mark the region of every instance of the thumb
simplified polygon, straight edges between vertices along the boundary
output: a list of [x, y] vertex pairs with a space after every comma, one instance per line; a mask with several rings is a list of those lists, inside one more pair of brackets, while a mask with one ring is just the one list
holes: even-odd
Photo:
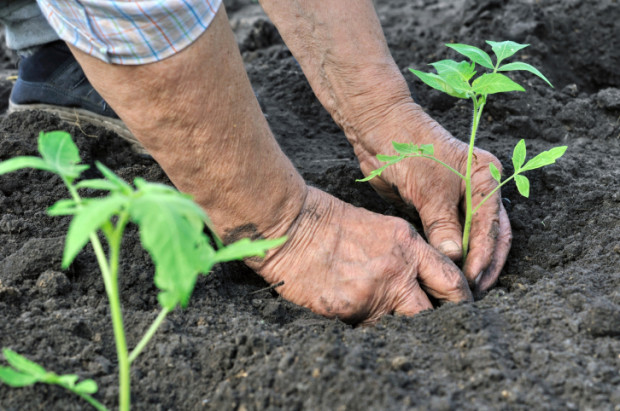
[[412, 316], [422, 311], [433, 309], [433, 306], [425, 292], [423, 291], [418, 282], [414, 280], [410, 286], [407, 293], [397, 300], [395, 307], [393, 311], [395, 315]]
[[430, 244], [453, 261], [456, 261], [462, 258], [462, 227], [459, 221], [459, 214], [456, 202], [444, 202], [442, 203], [432, 203], [423, 208], [419, 211], [426, 236]]
[[466, 301], [473, 301], [473, 297], [466, 278], [453, 262], [430, 246], [426, 245], [426, 248], [418, 266], [418, 281], [426, 293], [441, 301], [457, 302]]

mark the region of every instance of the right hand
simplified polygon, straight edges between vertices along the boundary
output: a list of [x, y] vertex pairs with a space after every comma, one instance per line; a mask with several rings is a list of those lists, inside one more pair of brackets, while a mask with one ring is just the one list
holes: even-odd
[[285, 282], [276, 290], [286, 299], [327, 317], [340, 319], [349, 323], [373, 323], [386, 314], [412, 315], [424, 310], [433, 308], [428, 296], [443, 301], [456, 302], [473, 300], [466, 279], [459, 269], [445, 256], [426, 243], [410, 224], [399, 218], [379, 215], [350, 205], [314, 188], [308, 188], [307, 197], [300, 213], [287, 232], [288, 241], [261, 261], [249, 261], [250, 265], [270, 283]]

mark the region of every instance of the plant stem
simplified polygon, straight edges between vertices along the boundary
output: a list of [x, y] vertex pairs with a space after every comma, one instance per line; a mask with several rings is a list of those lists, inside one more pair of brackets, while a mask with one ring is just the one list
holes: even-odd
[[[102, 246], [97, 235], [93, 233], [89, 237], [92, 245], [99, 265], [101, 270], [105, 288], [107, 293], [111, 286], [110, 283], [111, 279], [110, 272], [110, 268], [106, 259], [104, 251]], [[60, 176], [67, 187], [71, 195], [74, 200], [79, 205], [81, 204], [82, 200], [74, 186], [70, 184], [68, 180], [64, 176]]]
[[481, 201], [473, 210], [474, 215], [477, 211], [484, 203], [489, 198], [496, 192], [504, 185], [515, 177], [519, 173], [516, 173], [511, 176], [503, 181], [499, 184], [488, 194], [484, 197]]
[[141, 352], [145, 347], [156, 332], [162, 322], [170, 311], [168, 308], [164, 308], [157, 317], [143, 336], [139, 342], [129, 355], [129, 362], [131, 363], [138, 357]]
[[[95, 232], [89, 236], [89, 237], [99, 264], [101, 271], [107, 296], [109, 301], [114, 335], [115, 339], [119, 369], [119, 409], [122, 411], [128, 411], [130, 407], [130, 363], [128, 357], [128, 352], [124, 330], [118, 287], [118, 265], [120, 250], [120, 245], [123, 231], [128, 219], [128, 213], [124, 212], [120, 217], [116, 229], [106, 234], [110, 249], [110, 255], [109, 262], [106, 260], [102, 245]], [[76, 189], [64, 176], [60, 176], [77, 204], [81, 204], [81, 199]]]
[[79, 393], [75, 393], [78, 395], [90, 404], [96, 409], [99, 411], [108, 411], [108, 410], [103, 404], [96, 400], [91, 396], [87, 394]]
[[117, 352], [119, 371], [119, 409], [122, 411], [128, 411], [130, 407], [130, 362], [128, 356], [128, 351], [124, 329], [122, 315], [118, 285], [118, 275], [119, 259], [122, 234], [129, 217], [127, 212], [122, 212], [119, 217], [116, 227], [108, 238], [109, 247], [110, 285], [110, 290], [106, 289], [108, 296]]
[[[100, 267], [106, 292], [109, 302], [119, 366], [119, 409], [123, 411], [129, 410], [130, 400], [130, 372], [127, 349], [118, 290], [117, 276], [118, 262], [116, 262], [116, 266], [112, 269], [113, 263], [111, 256], [109, 265], [106, 260], [104, 251], [100, 241], [96, 234], [91, 234], [90, 239]], [[114, 248], [110, 243], [110, 255], [118, 254], [120, 247], [116, 247], [116, 252]]]
[[417, 155], [407, 156], [410, 157], [418, 157], [427, 158], [432, 160], [442, 165], [454, 173], [462, 179], [464, 180], [467, 178], [458, 171], [444, 162], [436, 158], [436, 157], [423, 154], [419, 154]]
[[466, 190], [466, 214], [463, 232], [462, 247], [462, 261], [465, 262], [468, 253], [469, 245], [469, 239], [473, 214], [471, 177], [472, 169], [473, 155], [475, 139], [477, 130], [485, 103], [486, 96], [481, 96], [480, 101], [475, 96], [472, 98], [474, 105], [473, 118], [469, 145], [465, 178]]

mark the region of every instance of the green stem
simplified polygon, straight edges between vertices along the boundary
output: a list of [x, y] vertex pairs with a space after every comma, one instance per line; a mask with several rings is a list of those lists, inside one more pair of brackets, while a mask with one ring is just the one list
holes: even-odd
[[[118, 276], [118, 256], [120, 249], [120, 240], [116, 246], [110, 242], [110, 263], [106, 261], [105, 254], [99, 238], [95, 234], [91, 234], [90, 239], [101, 270], [107, 296], [109, 301], [119, 367], [119, 409], [123, 411], [129, 410], [130, 400], [130, 364], [128, 360], [128, 353], [123, 324], [117, 278]], [[112, 257], [116, 254], [116, 258]]]
[[160, 325], [170, 311], [167, 307], [162, 310], [139, 342], [129, 355], [129, 362], [132, 363], [138, 357], [141, 352], [145, 347], [156, 332]]
[[465, 221], [463, 230], [462, 249], [463, 256], [462, 258], [463, 264], [466, 260], [469, 247], [469, 240], [471, 228], [471, 224], [473, 215], [472, 204], [472, 189], [471, 180], [473, 157], [475, 139], [481, 116], [485, 104], [486, 96], [481, 96], [480, 102], [474, 96], [473, 98], [474, 108], [472, 126], [468, 151], [467, 164], [465, 177], [466, 191], [465, 195], [466, 205], [466, 210]]
[[433, 156], [422, 154], [417, 154], [415, 155], [409, 155], [406, 157], [418, 157], [427, 158], [432, 160], [442, 165], [454, 173], [462, 179], [465, 180], [466, 178], [465, 176], [455, 169], [444, 162], [440, 160]]
[[488, 194], [484, 197], [481, 201], [473, 210], [473, 214], [475, 214], [478, 210], [487, 200], [489, 198], [503, 186], [508, 182], [513, 179], [519, 173], [516, 173], [511, 176], [503, 181], [499, 184]]
[[[118, 286], [118, 266], [121, 240], [123, 231], [128, 219], [128, 213], [121, 213], [116, 229], [106, 234], [110, 250], [110, 255], [109, 262], [106, 260], [102, 245], [95, 232], [89, 236], [91, 242], [100, 267], [106, 292], [108, 297], [116, 346], [119, 369], [119, 409], [122, 411], [128, 411], [130, 407], [130, 365], [123, 323]], [[75, 187], [63, 176], [61, 176], [64, 182], [76, 203], [81, 204], [81, 199]]]
[[90, 404], [96, 409], [99, 411], [108, 411], [108, 410], [103, 404], [96, 400], [91, 396], [87, 394], [79, 393], [75, 393], [78, 395]]
[[119, 371], [119, 409], [122, 411], [128, 411], [130, 407], [130, 363], [128, 355], [128, 351], [124, 329], [118, 284], [118, 273], [120, 249], [122, 236], [124, 229], [129, 217], [127, 211], [120, 214], [118, 222], [115, 229], [108, 238], [109, 246], [110, 284], [111, 288], [107, 291], [110, 304], [110, 310], [117, 352]]
[[[111, 279], [110, 272], [110, 268], [108, 265], [103, 248], [96, 234], [91, 234], [89, 238], [93, 247], [97, 260], [101, 270], [105, 288], [107, 292], [110, 288], [110, 283]], [[67, 187], [71, 195], [74, 200], [79, 205], [81, 204], [82, 200], [74, 186], [70, 184], [68, 180], [64, 176], [60, 176]]]

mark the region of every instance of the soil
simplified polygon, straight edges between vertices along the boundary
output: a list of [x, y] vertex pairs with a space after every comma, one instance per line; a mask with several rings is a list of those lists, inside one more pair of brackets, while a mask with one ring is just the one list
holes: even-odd
[[[531, 75], [514, 74], [529, 92], [492, 96], [478, 137], [478, 145], [496, 154], [510, 173], [512, 148], [523, 137], [531, 154], [565, 143], [570, 148], [557, 165], [531, 172], [531, 199], [524, 199], [511, 185], [502, 192], [514, 233], [513, 247], [498, 285], [475, 303], [444, 306], [411, 318], [386, 316], [375, 327], [355, 328], [335, 320], [325, 319], [279, 298], [261, 279], [240, 263], [219, 266], [209, 275], [200, 278], [188, 309], [173, 312], [133, 368], [133, 407], [140, 410], [265, 409], [469, 409], [579, 409], [620, 410], [620, 69], [620, 6], [616, 0], [581, 1], [483, 0], [376, 0], [376, 5], [391, 50], [421, 105], [455, 135], [464, 138], [469, 129], [470, 106], [420, 85], [406, 69], [454, 55], [442, 44], [457, 41], [481, 46], [487, 38], [532, 44], [520, 56], [543, 71], [555, 86], [553, 90]], [[117, 404], [115, 352], [105, 293], [92, 250], [87, 248], [67, 271], [59, 267], [68, 218], [46, 216], [45, 208], [68, 195], [58, 178], [40, 171], [22, 171], [0, 177], [0, 347], [9, 347], [57, 372], [72, 372], [97, 381], [101, 390], [94, 396], [113, 409]], [[354, 182], [361, 174], [349, 144], [313, 95], [297, 63], [257, 4], [249, 1], [228, 1], [228, 9], [254, 89], [279, 143], [308, 182], [344, 200], [384, 214], [401, 215], [364, 184]], [[69, 124], [40, 111], [0, 116], [0, 160], [35, 153], [38, 132], [64, 128], [75, 137], [85, 163], [101, 161], [127, 180], [140, 177], [169, 184], [162, 170], [149, 158], [135, 154], [115, 134], [84, 124]], [[156, 290], [152, 284], [153, 264], [141, 248], [135, 228], [130, 228], [124, 241], [121, 292], [129, 344], [133, 345], [157, 314]], [[0, 410], [89, 410], [88, 404], [59, 388], [40, 385], [15, 390], [0, 384]], [[14, 73], [15, 57], [3, 50], [0, 96], [11, 88], [5, 74]]]

